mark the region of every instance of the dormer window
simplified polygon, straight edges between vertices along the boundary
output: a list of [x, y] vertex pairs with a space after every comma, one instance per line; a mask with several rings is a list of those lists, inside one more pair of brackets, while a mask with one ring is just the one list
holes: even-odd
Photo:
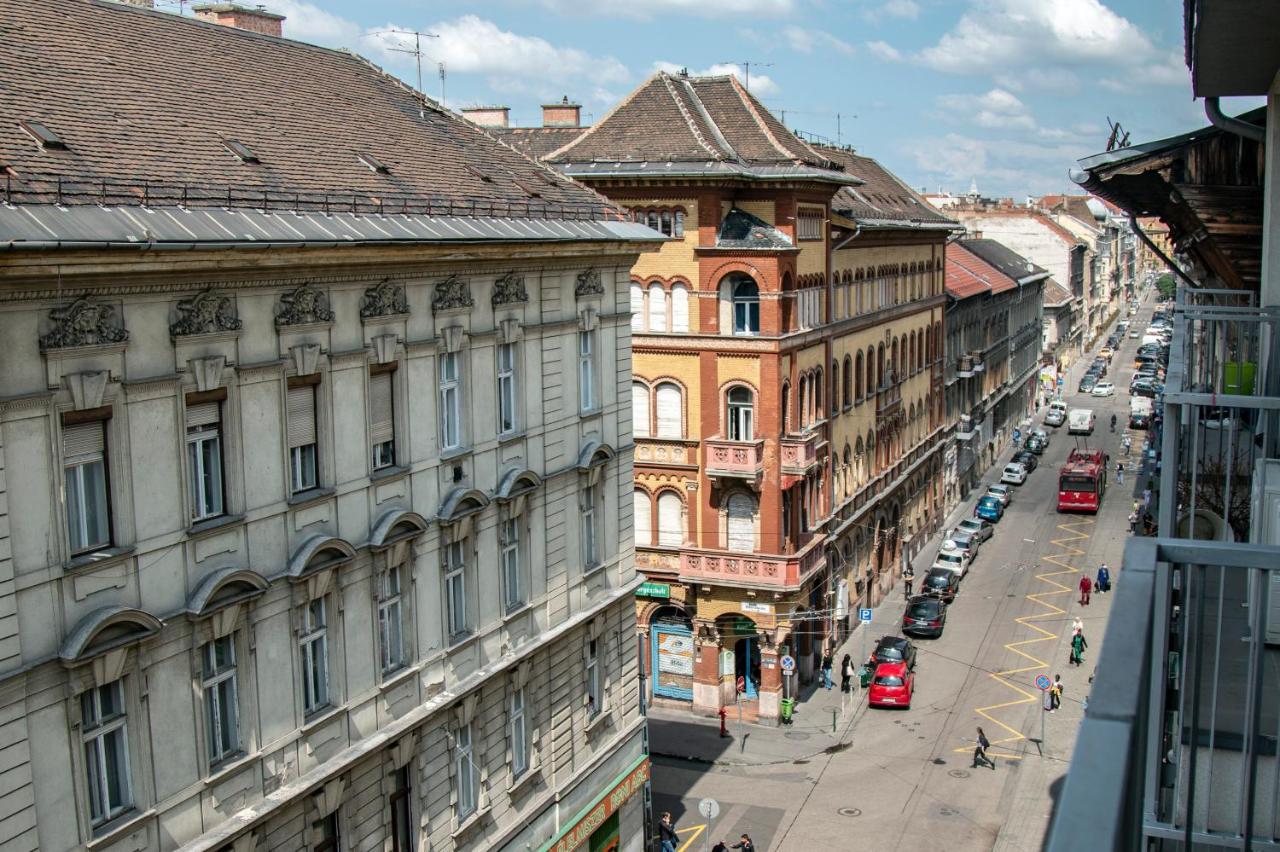
[[361, 152], [357, 154], [359, 160], [370, 169], [376, 173], [383, 174], [389, 174], [389, 167], [370, 154]]
[[260, 160], [247, 146], [235, 139], [224, 139], [223, 143], [227, 149], [241, 161], [248, 164], [259, 164]]
[[19, 127], [34, 139], [44, 149], [66, 150], [67, 145], [61, 138], [43, 123], [33, 120], [19, 121]]

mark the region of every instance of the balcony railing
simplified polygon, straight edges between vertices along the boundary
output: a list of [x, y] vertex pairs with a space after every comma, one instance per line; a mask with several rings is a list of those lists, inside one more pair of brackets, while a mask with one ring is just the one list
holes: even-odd
[[800, 435], [791, 435], [785, 436], [780, 440], [781, 473], [804, 477], [817, 463], [817, 448], [821, 438], [817, 432], [807, 432]]
[[825, 565], [824, 537], [817, 536], [794, 554], [727, 553], [719, 550], [687, 549], [681, 552], [681, 566], [680, 573], [682, 581], [707, 582], [785, 590], [797, 590], [812, 573]]
[[764, 460], [764, 442], [762, 438], [752, 441], [730, 441], [718, 438], [704, 440], [706, 451], [705, 471], [710, 476], [715, 476], [746, 479], [756, 479], [762, 475]]
[[876, 417], [878, 423], [889, 421], [902, 413], [901, 385], [892, 383], [881, 387], [876, 394]]
[[669, 465], [685, 467], [697, 467], [696, 442], [679, 439], [636, 437], [635, 442], [634, 463], [648, 465]]

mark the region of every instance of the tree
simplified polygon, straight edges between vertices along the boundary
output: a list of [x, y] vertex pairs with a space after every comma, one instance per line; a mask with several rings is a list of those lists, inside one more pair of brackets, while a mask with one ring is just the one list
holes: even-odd
[[1156, 280], [1155, 285], [1160, 293], [1162, 298], [1167, 300], [1174, 298], [1176, 287], [1174, 276], [1170, 273], [1165, 273]]

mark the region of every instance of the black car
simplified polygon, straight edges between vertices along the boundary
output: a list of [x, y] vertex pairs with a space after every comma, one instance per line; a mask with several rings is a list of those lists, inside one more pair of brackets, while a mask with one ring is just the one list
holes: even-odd
[[1038, 458], [1034, 452], [1027, 450], [1023, 450], [1014, 454], [1010, 462], [1020, 463], [1025, 467], [1028, 473], [1032, 473], [1038, 465]]
[[898, 636], [884, 636], [878, 642], [871, 656], [876, 664], [885, 663], [904, 663], [908, 669], [914, 669], [916, 662], [916, 650], [913, 644], [908, 639]]
[[1105, 376], [1107, 372], [1107, 360], [1102, 357], [1097, 357], [1092, 364], [1092, 369], [1096, 369], [1100, 376]]
[[934, 638], [941, 637], [945, 625], [947, 605], [941, 598], [922, 595], [912, 598], [904, 612], [901, 629], [904, 634]]
[[1091, 373], [1086, 373], [1079, 383], [1078, 390], [1081, 393], [1086, 393], [1091, 392], [1093, 388], [1096, 384], [1098, 379], [1096, 375]]

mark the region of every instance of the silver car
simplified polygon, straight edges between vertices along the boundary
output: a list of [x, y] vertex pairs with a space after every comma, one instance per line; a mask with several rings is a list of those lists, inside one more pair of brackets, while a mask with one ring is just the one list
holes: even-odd
[[976, 537], [979, 542], [983, 542], [991, 538], [994, 531], [994, 527], [990, 522], [980, 518], [970, 518], [960, 521], [955, 530]]
[[972, 560], [976, 555], [980, 545], [980, 541], [976, 535], [965, 532], [957, 528], [950, 533], [948, 540], [961, 550]]

